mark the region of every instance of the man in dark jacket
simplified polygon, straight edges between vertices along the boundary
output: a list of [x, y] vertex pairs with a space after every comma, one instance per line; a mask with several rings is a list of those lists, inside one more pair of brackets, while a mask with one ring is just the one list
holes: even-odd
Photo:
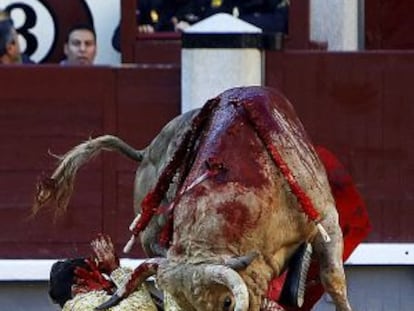
[[229, 0], [232, 4], [238, 14], [239, 18], [260, 28], [265, 32], [277, 32], [288, 33], [288, 20], [289, 0]]
[[199, 21], [216, 13], [223, 12], [235, 15], [235, 16], [260, 28], [265, 32], [279, 32], [288, 33], [288, 14], [289, 0], [175, 0], [163, 1], [159, 9], [159, 21], [155, 26], [155, 31], [181, 31], [190, 25]]
[[159, 21], [154, 28], [158, 31], [181, 31], [190, 25], [200, 21], [205, 18], [217, 13], [222, 12], [231, 13], [231, 8], [229, 3], [228, 5], [225, 1], [219, 0], [170, 0], [163, 2], [159, 9]]

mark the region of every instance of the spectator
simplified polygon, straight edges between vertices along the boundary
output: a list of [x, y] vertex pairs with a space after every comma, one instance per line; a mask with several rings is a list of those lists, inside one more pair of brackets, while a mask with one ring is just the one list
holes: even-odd
[[155, 27], [155, 31], [183, 31], [189, 26], [205, 18], [217, 13], [224, 12], [231, 13], [231, 5], [225, 1], [217, 0], [175, 0], [173, 1], [164, 1], [159, 9], [159, 20]]
[[[137, 28], [138, 32], [143, 33], [153, 33], [155, 30], [155, 25], [159, 19], [159, 9], [163, 0], [138, 0], [137, 3], [137, 7], [136, 18]], [[120, 24], [116, 28], [112, 37], [112, 45], [117, 51], [121, 51], [121, 43]]]
[[137, 19], [138, 31], [141, 33], [150, 33], [154, 32], [156, 23], [158, 23], [159, 19], [159, 11], [163, 1], [161, 0], [139, 0], [137, 6]]
[[[49, 287], [49, 295], [53, 302], [60, 305], [63, 311], [93, 311], [96, 307], [110, 299], [115, 288], [121, 284], [131, 271], [127, 269], [119, 267], [119, 260], [115, 253], [113, 245], [109, 237], [101, 235], [91, 243], [94, 254], [92, 257], [87, 259], [83, 258], [69, 259], [54, 263], [51, 269]], [[141, 287], [118, 305], [108, 309], [114, 311], [134, 310], [141, 311], [156, 311], [157, 309], [149, 293], [145, 287]]]
[[228, 4], [226, 5], [233, 7], [233, 12], [239, 18], [260, 28], [265, 32], [277, 32], [288, 33], [288, 22], [289, 0], [227, 0]]
[[[170, 0], [166, 1], [156, 0], [142, 0], [138, 2], [137, 19], [138, 31], [142, 33], [151, 33], [155, 31], [183, 31], [189, 26], [205, 18], [217, 13], [226, 13], [231, 14], [262, 29], [265, 32], [277, 32], [288, 33], [288, 25], [289, 0]], [[114, 48], [120, 51], [120, 27], [118, 26], [115, 31], [112, 40]]]
[[13, 25], [12, 21], [6, 12], [0, 10], [0, 64], [28, 64], [33, 63], [27, 56], [21, 53], [20, 45], [18, 39], [18, 34], [16, 30]]
[[62, 65], [93, 65], [96, 55], [97, 49], [96, 34], [94, 29], [92, 26], [85, 24], [80, 24], [74, 26], [70, 28], [64, 47], [64, 53], [67, 58], [60, 63]]
[[232, 14], [239, 18], [260, 28], [265, 32], [279, 32], [288, 33], [288, 18], [289, 0], [195, 0], [176, 0], [174, 1], [164, 1], [159, 10], [159, 21], [155, 26], [155, 31], [182, 31], [190, 25], [214, 14], [222, 12]]

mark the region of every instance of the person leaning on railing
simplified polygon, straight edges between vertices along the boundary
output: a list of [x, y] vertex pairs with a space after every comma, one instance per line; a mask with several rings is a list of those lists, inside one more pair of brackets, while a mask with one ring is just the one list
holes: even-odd
[[[288, 33], [288, 25], [289, 0], [140, 0], [137, 4], [137, 24], [138, 32], [143, 33], [150, 33], [163, 31], [178, 32], [182, 31], [191, 25], [205, 18], [217, 13], [227, 13], [239, 18], [260, 28], [265, 32], [277, 32]], [[120, 51], [120, 27], [118, 26], [115, 31], [112, 38], [112, 43], [115, 49]]]
[[[159, 10], [163, 0], [137, 0], [136, 9], [136, 17], [137, 29], [139, 33], [153, 33], [155, 30], [155, 24], [157, 24], [159, 20]], [[116, 51], [121, 51], [121, 28], [119, 23], [113, 32], [112, 39], [112, 45]]]
[[289, 0], [174, 0], [164, 1], [157, 8], [158, 21], [153, 25], [154, 31], [182, 31], [191, 25], [205, 18], [217, 13], [227, 13], [239, 18], [260, 28], [265, 32], [277, 32], [288, 33], [288, 20]]
[[289, 0], [224, 0], [224, 2], [228, 2], [227, 6], [233, 7], [233, 14], [239, 18], [262, 29], [265, 32], [277, 32], [288, 33], [288, 27]]
[[232, 9], [225, 1], [221, 0], [178, 0], [166, 1], [164, 0], [158, 10], [159, 20], [154, 26], [155, 31], [182, 31], [191, 25], [202, 20], [203, 19], [217, 13], [231, 13]]

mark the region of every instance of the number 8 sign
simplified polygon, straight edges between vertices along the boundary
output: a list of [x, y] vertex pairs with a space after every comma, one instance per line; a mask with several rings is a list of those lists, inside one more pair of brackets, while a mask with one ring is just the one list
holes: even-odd
[[59, 63], [64, 57], [63, 48], [69, 28], [76, 24], [85, 24], [94, 25], [97, 33], [98, 47], [97, 63], [104, 63], [108, 64], [119, 63], [119, 55], [113, 48], [110, 43], [113, 32], [119, 21], [120, 0], [9, 0], [0, 0], [0, 9], [5, 10], [9, 13], [19, 34], [19, 40], [23, 52], [37, 63]]
[[51, 12], [41, 1], [33, 0], [14, 1], [8, 0], [0, 0], [1, 5], [10, 15], [19, 34], [19, 39], [23, 52], [32, 58], [32, 60], [39, 62], [47, 58], [53, 47], [56, 35], [56, 23]]

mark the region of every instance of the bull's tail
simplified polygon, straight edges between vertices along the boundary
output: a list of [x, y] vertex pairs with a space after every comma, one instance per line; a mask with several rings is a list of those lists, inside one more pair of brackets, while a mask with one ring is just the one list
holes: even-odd
[[87, 162], [99, 154], [102, 150], [117, 151], [134, 160], [139, 162], [143, 159], [144, 150], [137, 150], [132, 147], [117, 137], [109, 135], [104, 135], [87, 141], [78, 145], [73, 148], [63, 156], [58, 156], [59, 161], [59, 165], [53, 173], [51, 177], [42, 179], [38, 182], [32, 210], [32, 214], [36, 215], [41, 208], [50, 203], [55, 205], [57, 215], [65, 212], [72, 194], [74, 185], [74, 181], [78, 169]]

